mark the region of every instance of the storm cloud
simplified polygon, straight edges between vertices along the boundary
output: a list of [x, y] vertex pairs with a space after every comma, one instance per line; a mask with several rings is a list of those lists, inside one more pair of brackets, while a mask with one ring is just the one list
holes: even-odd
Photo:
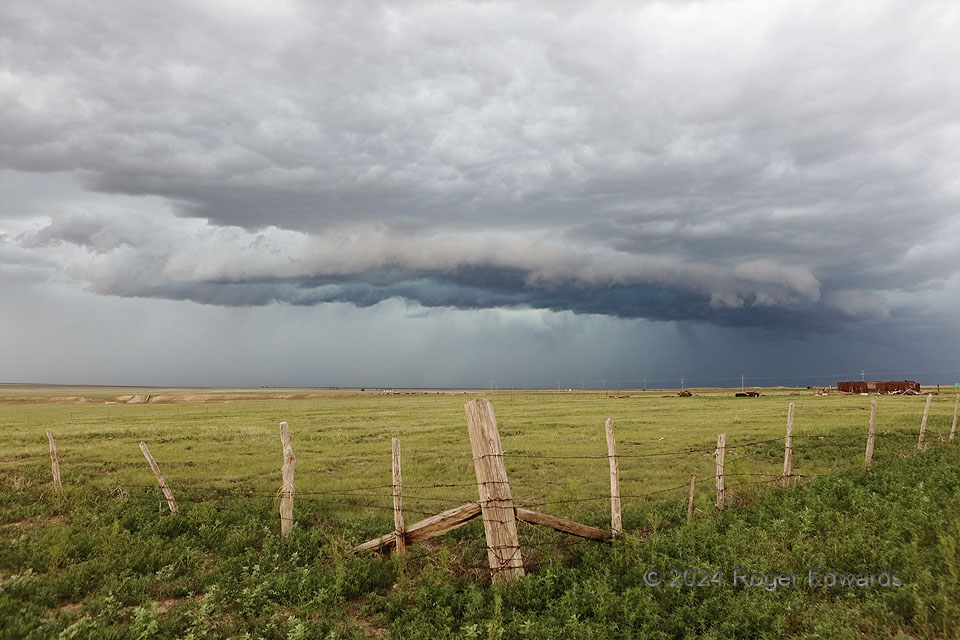
[[184, 301], [225, 307], [302, 306], [347, 303], [366, 309], [397, 297], [427, 308], [469, 310], [513, 308], [804, 332], [835, 331], [864, 322], [914, 322], [956, 328], [960, 305], [960, 48], [960, 7], [954, 2], [854, 2], [447, 3], [167, 2], [86, 3], [12, 0], [3, 4], [0, 37], [0, 162], [4, 199], [0, 220], [0, 277], [10, 284], [74, 283], [94, 295]]

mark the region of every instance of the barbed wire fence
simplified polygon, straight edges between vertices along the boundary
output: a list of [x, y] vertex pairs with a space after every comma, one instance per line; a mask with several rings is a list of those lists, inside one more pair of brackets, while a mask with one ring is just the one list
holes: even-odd
[[[402, 552], [406, 544], [422, 542], [447, 533], [478, 517], [483, 524], [486, 539], [456, 539], [449, 546], [464, 553], [460, 566], [472, 570], [486, 569], [494, 581], [511, 578], [536, 565], [542, 555], [565, 555], [596, 541], [608, 541], [621, 534], [622, 501], [632, 506], [654, 502], [684, 504], [670, 495], [686, 493], [687, 523], [692, 519], [696, 498], [713, 493], [716, 512], [725, 510], [730, 490], [778, 485], [786, 487], [812, 479], [860, 472], [871, 465], [877, 438], [884, 453], [923, 452], [930, 444], [926, 431], [931, 398], [929, 394], [919, 431], [876, 431], [876, 397], [872, 397], [869, 433], [792, 433], [794, 405], [790, 402], [786, 436], [726, 444], [725, 434], [719, 434], [717, 445], [647, 452], [649, 445], [663, 446], [662, 439], [624, 440], [618, 453], [610, 420], [607, 424], [607, 454], [546, 454], [532, 450], [502, 448], [490, 400], [475, 400], [466, 405], [473, 455], [469, 460], [477, 475], [476, 481], [402, 484], [398, 440], [392, 453], [392, 481], [327, 491], [293, 491], [293, 459], [289, 437], [284, 440], [283, 480], [279, 492], [232, 487], [213, 494], [204, 487], [170, 487], [143, 442], [141, 448], [157, 479], [157, 484], [127, 484], [114, 488], [116, 493], [142, 492], [142, 499], [153, 499], [160, 491], [173, 517], [180, 512], [176, 501], [192, 504], [234, 500], [262, 500], [280, 506], [281, 535], [286, 536], [294, 522], [293, 499], [332, 509], [393, 514], [394, 531], [351, 549], [351, 553], [376, 550]], [[609, 462], [611, 492], [514, 501], [503, 461], [514, 460], [517, 467], [528, 460]], [[620, 463], [653, 459], [667, 461], [674, 469], [701, 470], [705, 457], [714, 457], [715, 472], [712, 476], [693, 473], [690, 482], [643, 491], [620, 492]], [[583, 506], [596, 518], [598, 504], [610, 500], [610, 531], [529, 510]], [[784, 463], [783, 471], [727, 470], [726, 466], [756, 456], [778, 461], [782, 452]], [[48, 431], [53, 488], [62, 497], [59, 457], [53, 435]], [[937, 441], [952, 443], [955, 439], [960, 400], [958, 396], [948, 437], [938, 433]], [[535, 485], [569, 490], [570, 482], [539, 479]], [[427, 455], [451, 456], [449, 451], [414, 449], [412, 458]], [[421, 516], [424, 520], [405, 526], [402, 514]], [[548, 534], [538, 524], [575, 537]], [[851, 464], [851, 458], [864, 451], [864, 461]], [[487, 565], [475, 559], [482, 551], [488, 555]], [[795, 463], [815, 469], [795, 473]], [[461, 504], [437, 513], [437, 507]], [[478, 498], [464, 495], [475, 488]], [[429, 495], [430, 491], [443, 491], [443, 496]]]

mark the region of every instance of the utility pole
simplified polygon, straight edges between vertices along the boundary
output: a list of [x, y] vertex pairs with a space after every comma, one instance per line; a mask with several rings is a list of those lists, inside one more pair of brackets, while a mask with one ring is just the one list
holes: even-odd
[[860, 373], [861, 377], [861, 381], [865, 381], [865, 373], [863, 369], [862, 369]]
[[646, 391], [647, 385], [647, 380], [645, 377], [643, 380], [643, 390]]
[[741, 391], [744, 391], [744, 376], [745, 375], [741, 374]]
[[682, 391], [684, 388], [685, 380], [682, 376], [681, 378], [681, 385]]

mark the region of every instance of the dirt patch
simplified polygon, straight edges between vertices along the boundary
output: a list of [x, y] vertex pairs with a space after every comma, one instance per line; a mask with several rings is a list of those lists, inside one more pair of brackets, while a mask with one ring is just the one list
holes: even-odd
[[41, 520], [25, 519], [0, 523], [0, 528], [27, 527], [39, 526], [53, 524], [61, 520], [63, 516], [55, 515]]
[[386, 634], [386, 629], [381, 627], [377, 627], [365, 620], [361, 619], [354, 620], [358, 627], [364, 631], [368, 636], [378, 637], [384, 637]]
[[181, 403], [228, 402], [257, 400], [261, 401], [276, 400], [300, 400], [318, 398], [318, 395], [304, 394], [253, 394], [249, 393], [239, 394], [185, 394], [181, 395], [163, 394], [150, 396], [145, 402], [153, 404]]
[[167, 613], [174, 605], [183, 600], [182, 598], [168, 598], [160, 601], [156, 603], [155, 610], [157, 614], [161, 615]]
[[83, 396], [6, 396], [0, 398], [0, 402], [22, 404], [89, 404], [94, 402], [90, 398]]
[[31, 521], [27, 519], [22, 519], [24, 520], [12, 521], [8, 522], [0, 523], [0, 528], [3, 528], [19, 526], [25, 526], [29, 525]]
[[104, 404], [140, 404], [149, 402], [152, 396], [148, 394], [135, 394], [133, 395], [125, 395], [117, 396], [105, 401]]
[[83, 606], [82, 602], [69, 602], [63, 604], [56, 608], [48, 610], [44, 615], [48, 618], [55, 618], [64, 615], [78, 617], [82, 610]]
[[359, 606], [355, 602], [347, 606], [347, 612], [353, 623], [362, 630], [367, 637], [384, 637], [387, 631], [385, 628], [377, 626], [368, 620], [359, 615]]
[[159, 616], [167, 613], [176, 605], [191, 599], [196, 600], [202, 599], [206, 594], [198, 594], [191, 597], [171, 598], [166, 598], [155, 603], [155, 611]]

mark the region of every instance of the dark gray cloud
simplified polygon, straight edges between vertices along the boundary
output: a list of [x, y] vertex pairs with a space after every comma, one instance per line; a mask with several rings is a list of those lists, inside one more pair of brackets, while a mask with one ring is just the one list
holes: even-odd
[[830, 333], [785, 335], [777, 330], [716, 328], [701, 323], [648, 321], [525, 309], [466, 311], [424, 308], [395, 299], [364, 308], [339, 303], [302, 307], [276, 304], [238, 309], [159, 299], [92, 296], [64, 283], [0, 288], [0, 321], [0, 380], [67, 383], [218, 386], [305, 385], [510, 387], [515, 386], [625, 388], [641, 386], [645, 377], [650, 387], [679, 387], [681, 375], [689, 386], [740, 385], [740, 372], [747, 375], [747, 384], [831, 384], [866, 369], [869, 376], [909, 376], [927, 383], [957, 381], [956, 349], [949, 349], [942, 328], [908, 323], [874, 323]]
[[815, 332], [866, 320], [950, 321], [960, 313], [960, 153], [960, 79], [948, 70], [960, 67], [960, 10], [955, 3], [736, 2], [706, 3], [304, 3], [128, 2], [109, 7], [51, 0], [4, 3], [0, 48], [0, 158], [5, 196], [0, 221], [0, 275], [16, 282], [55, 280], [79, 283], [95, 294], [191, 301], [229, 307], [347, 302], [369, 308], [397, 296], [424, 306], [463, 309], [530, 307], [552, 311]]

